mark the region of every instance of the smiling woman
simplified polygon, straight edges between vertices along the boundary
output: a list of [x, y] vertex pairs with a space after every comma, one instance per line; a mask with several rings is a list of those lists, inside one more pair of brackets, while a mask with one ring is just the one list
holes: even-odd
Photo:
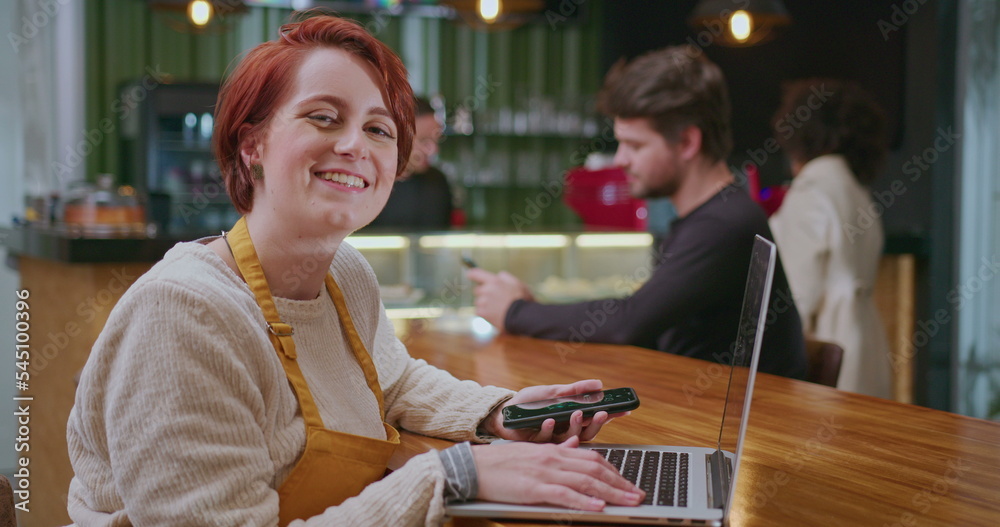
[[[344, 238], [376, 217], [409, 156], [414, 128], [413, 97], [400, 59], [355, 23], [324, 15], [283, 26], [280, 38], [251, 50], [224, 84], [219, 96], [214, 147], [230, 196], [244, 217], [225, 235], [176, 245], [126, 292], [111, 313], [83, 372], [68, 425], [68, 443], [75, 474], [69, 493], [69, 514], [79, 524], [263, 525], [437, 525], [443, 520], [445, 501], [476, 498], [523, 503], [546, 503], [596, 511], [609, 504], [635, 505], [643, 495], [600, 456], [570, 447], [593, 437], [612, 416], [602, 412], [585, 419], [580, 411], [557, 431], [553, 419], [532, 430], [507, 430], [501, 425], [502, 406], [599, 390], [600, 380], [526, 388], [517, 393], [462, 380], [410, 357], [385, 314], [373, 269]], [[395, 427], [463, 442], [444, 451], [419, 455], [385, 478], [387, 463], [400, 439]], [[563, 443], [559, 446], [516, 444], [485, 448], [468, 444], [497, 438]]]
[[[297, 248], [288, 247], [295, 239], [323, 240], [321, 246], [332, 256], [340, 240], [371, 221], [386, 204], [397, 170], [397, 126], [386, 106], [374, 69], [362, 59], [341, 49], [310, 50], [303, 58], [292, 85], [268, 118], [266, 129], [244, 134], [240, 142], [237, 165], [243, 167], [259, 166], [260, 179], [254, 181], [254, 192], [250, 210], [244, 211], [250, 228], [264, 237], [272, 236], [284, 246], [284, 256], [298, 258]], [[314, 290], [301, 291], [302, 299], [315, 298], [322, 281], [322, 272], [314, 282]], [[314, 246], [301, 248], [309, 255], [316, 250]], [[219, 242], [220, 253], [228, 253], [224, 243]], [[298, 298], [300, 291], [292, 291], [290, 297]], [[407, 131], [413, 120], [403, 123]]]
[[384, 101], [380, 101], [389, 111], [388, 115], [398, 128], [397, 172], [401, 172], [410, 153], [413, 134], [413, 113], [412, 92], [407, 81], [405, 67], [396, 55], [357, 25], [332, 17], [328, 23], [289, 24], [283, 27], [280, 39], [262, 44], [252, 50], [236, 68], [223, 85], [220, 92], [213, 143], [222, 173], [231, 176], [227, 181], [230, 194], [240, 213], [249, 212], [252, 202], [253, 179], [248, 165], [241, 163], [240, 148], [245, 137], [260, 133], [266, 126], [294, 82], [314, 71], [298, 67], [310, 52], [322, 48], [346, 52], [366, 62]]

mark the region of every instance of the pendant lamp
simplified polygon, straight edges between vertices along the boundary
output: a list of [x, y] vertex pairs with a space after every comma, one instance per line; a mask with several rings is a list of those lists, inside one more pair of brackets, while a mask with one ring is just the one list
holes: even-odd
[[791, 23], [792, 19], [781, 0], [700, 0], [687, 21], [699, 33], [697, 42], [701, 45], [716, 44], [733, 47], [744, 47], [762, 43], [775, 37], [778, 29]]

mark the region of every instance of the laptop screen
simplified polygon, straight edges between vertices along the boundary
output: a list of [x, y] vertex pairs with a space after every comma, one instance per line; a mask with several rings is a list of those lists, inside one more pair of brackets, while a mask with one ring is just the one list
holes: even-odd
[[[730, 475], [735, 474], [739, 464], [742, 444], [748, 418], [750, 401], [748, 396], [752, 391], [765, 325], [776, 258], [775, 244], [758, 235], [755, 239], [749, 267], [738, 332], [733, 345], [733, 363], [718, 444], [718, 448], [736, 454], [732, 467], [727, 467]], [[728, 516], [736, 481], [732, 479], [725, 495], [725, 509]]]

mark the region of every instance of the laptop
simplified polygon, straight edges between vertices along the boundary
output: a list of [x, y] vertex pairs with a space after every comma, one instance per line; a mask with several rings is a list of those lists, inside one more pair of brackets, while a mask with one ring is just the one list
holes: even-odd
[[756, 371], [758, 364], [776, 259], [776, 245], [760, 236], [755, 237], [737, 335], [733, 348], [731, 370], [720, 430], [715, 448], [589, 443], [579, 447], [596, 450], [647, 493], [645, 503], [636, 507], [608, 506], [601, 512], [580, 511], [548, 506], [513, 505], [481, 501], [474, 501], [449, 505], [446, 512], [451, 517], [477, 517], [548, 520], [560, 522], [605, 522], [619, 524], [665, 525], [727, 525], [734, 494]]

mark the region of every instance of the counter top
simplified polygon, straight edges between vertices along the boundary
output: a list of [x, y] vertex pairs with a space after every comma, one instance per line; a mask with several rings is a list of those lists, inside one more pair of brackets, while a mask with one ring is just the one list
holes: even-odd
[[[756, 382], [733, 509], [733, 525], [752, 526], [848, 525], [905, 526], [1000, 525], [1000, 505], [995, 496], [1000, 484], [1000, 423], [840, 391], [830, 387], [759, 373]], [[719, 418], [726, 393], [728, 372], [719, 364], [628, 346], [547, 341], [512, 336], [484, 337], [471, 330], [460, 332], [439, 326], [437, 321], [412, 321], [396, 329], [412, 356], [447, 370], [459, 378], [516, 389], [537, 384], [564, 383], [579, 379], [600, 378], [607, 387], [632, 386], [642, 400], [641, 408], [603, 428], [599, 442], [714, 446], [719, 436]], [[402, 431], [403, 443], [390, 466], [397, 467], [415, 454], [452, 445], [448, 442]], [[576, 524], [570, 511], [552, 521], [531, 522], [455, 520], [454, 526], [527, 526]]]
[[[6, 247], [11, 254], [21, 255], [67, 263], [156, 262], [176, 243], [216, 234], [207, 232], [171, 233], [154, 237], [90, 237], [60, 229], [29, 226], [0, 227], [0, 246]], [[885, 254], [913, 254], [923, 258], [927, 253], [928, 239], [920, 234], [907, 233], [903, 234], [886, 234]], [[402, 235], [406, 236], [484, 234], [485, 231], [410, 232], [406, 233], [369, 230], [361, 230], [358, 234], [363, 236]], [[553, 234], [584, 234], [584, 232], [570, 233], [566, 232], [544, 231]], [[542, 234], [542, 232], [522, 233], [525, 234]]]
[[11, 254], [69, 263], [156, 262], [176, 243], [197, 238], [168, 236], [158, 237], [85, 237], [60, 230], [29, 226], [23, 227], [0, 227], [0, 245], [6, 247]]

